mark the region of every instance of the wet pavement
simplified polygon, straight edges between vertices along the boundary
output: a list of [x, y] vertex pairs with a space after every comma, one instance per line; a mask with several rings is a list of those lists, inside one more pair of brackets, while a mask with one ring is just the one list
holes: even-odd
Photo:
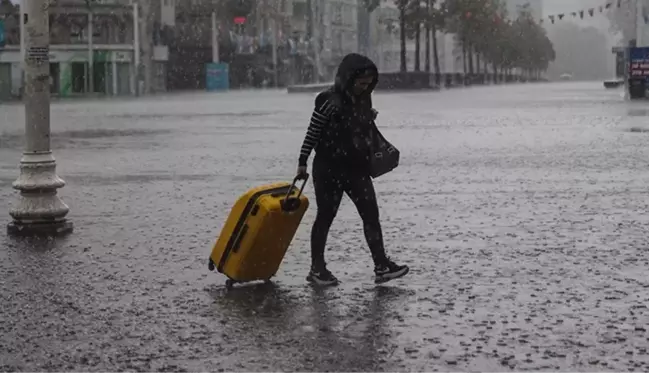
[[[565, 83], [480, 88], [429, 93], [376, 94], [375, 100], [384, 134], [402, 150], [402, 166], [376, 181], [388, 251], [395, 258], [412, 266], [410, 277], [384, 286], [374, 286], [368, 250], [362, 242], [362, 228], [352, 204], [346, 200], [332, 229], [327, 261], [343, 283], [336, 289], [316, 290], [304, 284], [309, 262], [308, 235], [316, 208], [310, 208], [273, 285], [245, 286], [226, 293], [223, 276], [207, 270], [207, 255], [233, 202], [244, 189], [262, 183], [292, 178], [314, 95], [291, 95], [269, 91], [174, 95], [137, 100], [62, 102], [52, 106], [53, 146], [66, 186], [61, 192], [77, 230], [69, 238], [52, 242], [17, 241], [0, 236], [0, 370], [155, 371], [237, 370], [402, 371], [440, 370], [467, 371], [552, 370], [590, 371], [648, 370], [649, 228], [647, 189], [649, 177], [649, 105], [624, 101], [619, 90], [603, 90], [600, 83]], [[18, 176], [23, 115], [21, 106], [0, 106], [0, 211], [7, 212], [16, 195], [9, 185]]]

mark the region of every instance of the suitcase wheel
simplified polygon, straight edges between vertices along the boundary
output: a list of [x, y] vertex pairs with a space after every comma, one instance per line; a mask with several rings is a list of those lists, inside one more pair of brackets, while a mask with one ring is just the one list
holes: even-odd
[[208, 268], [210, 271], [214, 271], [215, 267], [215, 265], [211, 258], [209, 258], [208, 267]]
[[232, 288], [234, 284], [236, 282], [230, 279], [227, 279], [225, 283], [225, 286], [227, 290], [233, 289]]

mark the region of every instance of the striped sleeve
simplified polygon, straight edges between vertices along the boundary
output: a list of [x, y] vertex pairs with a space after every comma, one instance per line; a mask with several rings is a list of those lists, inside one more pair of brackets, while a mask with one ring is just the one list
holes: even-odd
[[329, 122], [334, 110], [334, 106], [327, 99], [324, 103], [314, 108], [304, 141], [301, 148], [299, 159], [299, 166], [306, 166], [309, 156], [318, 143], [323, 129]]

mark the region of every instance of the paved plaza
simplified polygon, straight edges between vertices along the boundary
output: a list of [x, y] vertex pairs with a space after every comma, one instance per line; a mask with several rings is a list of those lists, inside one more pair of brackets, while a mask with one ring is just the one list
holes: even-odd
[[[131, 100], [59, 102], [52, 105], [52, 143], [60, 175], [68, 184], [59, 192], [70, 208], [76, 231], [69, 238], [53, 241], [18, 241], [0, 234], [0, 370], [55, 371], [256, 371], [307, 370], [330, 371], [483, 371], [536, 370], [589, 371], [649, 370], [649, 273], [649, 104], [625, 101], [620, 90], [604, 90], [600, 83], [558, 83], [484, 87], [427, 93], [376, 94], [374, 99], [383, 133], [402, 151], [401, 167], [376, 181], [387, 249], [391, 257], [412, 267], [407, 278], [375, 287], [369, 253], [363, 239], [362, 225], [351, 202], [346, 198], [332, 229], [327, 259], [342, 285], [321, 291], [307, 285], [310, 229], [315, 213], [312, 184], [305, 190], [312, 203], [273, 285], [247, 286], [225, 292], [225, 277], [207, 269], [207, 257], [233, 202], [245, 190], [258, 184], [292, 179], [315, 95], [270, 91], [180, 94]], [[0, 207], [6, 224], [17, 193], [10, 187], [18, 174], [24, 119], [22, 105], [0, 106]]]

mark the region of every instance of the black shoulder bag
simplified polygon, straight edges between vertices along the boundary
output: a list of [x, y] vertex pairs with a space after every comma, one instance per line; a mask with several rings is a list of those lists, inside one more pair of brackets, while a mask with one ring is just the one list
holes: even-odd
[[372, 134], [370, 150], [370, 175], [372, 178], [376, 178], [389, 172], [396, 168], [399, 164], [400, 153], [398, 149], [388, 141], [385, 138], [379, 130], [374, 121], [372, 121]]

